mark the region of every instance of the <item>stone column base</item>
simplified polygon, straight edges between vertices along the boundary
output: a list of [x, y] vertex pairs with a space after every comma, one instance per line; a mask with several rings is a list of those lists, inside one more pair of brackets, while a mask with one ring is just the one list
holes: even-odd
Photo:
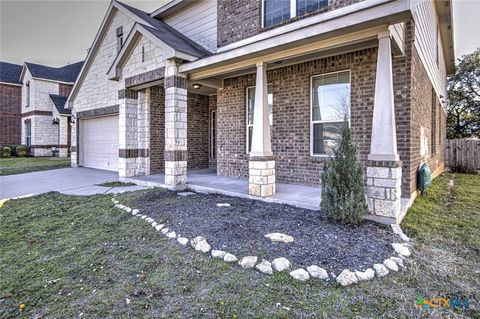
[[371, 214], [379, 216], [397, 219], [401, 213], [401, 191], [402, 169], [402, 161], [367, 161], [367, 180], [366, 193], [368, 208]]
[[276, 191], [275, 186], [275, 162], [272, 157], [259, 158], [258, 157], [254, 158], [250, 158], [249, 165], [249, 194], [256, 196], [265, 197], [273, 195]]
[[136, 162], [136, 158], [128, 158], [120, 157], [119, 160], [119, 164], [118, 169], [119, 173], [119, 177], [132, 177], [136, 176], [137, 167]]
[[165, 184], [170, 188], [176, 190], [182, 190], [186, 189], [187, 177], [187, 161], [165, 161]]

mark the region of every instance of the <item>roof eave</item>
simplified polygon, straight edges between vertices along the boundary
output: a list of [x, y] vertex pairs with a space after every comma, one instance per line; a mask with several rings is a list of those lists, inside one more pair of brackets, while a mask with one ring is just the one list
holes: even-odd
[[150, 16], [156, 18], [163, 18], [181, 9], [182, 9], [190, 4], [189, 1], [183, 0], [171, 0], [159, 8], [150, 13]]
[[455, 64], [454, 41], [454, 36], [452, 6], [451, 0], [439, 0], [435, 1], [435, 5], [437, 13], [437, 17], [439, 22], [439, 29], [442, 40], [444, 57], [445, 57], [446, 70], [448, 75], [454, 74], [455, 70]]

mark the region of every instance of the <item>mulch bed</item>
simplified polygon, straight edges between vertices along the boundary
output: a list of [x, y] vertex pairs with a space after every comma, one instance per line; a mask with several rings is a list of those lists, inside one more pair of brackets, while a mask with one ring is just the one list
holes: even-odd
[[[304, 267], [315, 264], [337, 274], [344, 269], [361, 270], [372, 267], [373, 263], [380, 263], [395, 254], [390, 244], [398, 240], [389, 227], [368, 222], [358, 227], [345, 226], [326, 219], [322, 213], [283, 205], [213, 194], [197, 194], [186, 197], [180, 197], [174, 192], [162, 190], [155, 190], [146, 193], [132, 203], [132, 207], [141, 209], [141, 213], [153, 218], [159, 223], [166, 223], [168, 227], [182, 236], [189, 238], [204, 236], [213, 248], [226, 251], [235, 255], [239, 258], [249, 255], [255, 255], [270, 261], [278, 257], [285, 257], [295, 265]], [[272, 242], [263, 236], [274, 231], [294, 236], [294, 242], [290, 243]], [[229, 203], [232, 207], [217, 207], [216, 203]]]

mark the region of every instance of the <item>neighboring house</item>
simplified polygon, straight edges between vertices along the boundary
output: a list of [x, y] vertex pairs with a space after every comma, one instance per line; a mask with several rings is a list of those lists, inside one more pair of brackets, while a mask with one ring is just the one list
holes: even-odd
[[358, 146], [360, 159], [365, 166], [368, 204], [372, 214], [385, 223], [402, 220], [406, 208], [416, 195], [417, 169], [426, 161], [436, 176], [444, 169], [443, 151], [445, 135], [446, 76], [454, 70], [452, 11], [450, 1], [391, 0], [236, 0], [209, 0], [191, 1], [173, 0], [149, 14], [116, 1], [111, 3], [68, 101], [76, 123], [72, 132], [72, 165], [119, 171], [120, 177], [164, 173], [167, 186], [180, 189], [187, 183], [187, 170], [214, 167], [218, 175], [249, 179], [249, 194], [267, 197], [275, 193], [275, 182], [318, 186], [320, 182], [323, 165], [338, 141], [342, 120], [348, 115], [354, 141]]
[[17, 145], [21, 143], [21, 94], [22, 84], [19, 80], [22, 67], [23, 66], [4, 62], [0, 62], [0, 145]]
[[22, 135], [21, 142], [25, 145], [30, 146], [33, 156], [56, 156], [65, 157], [69, 156], [71, 127], [70, 122], [71, 110], [64, 108], [66, 100], [81, 69], [83, 62], [79, 62], [58, 68], [30, 63], [25, 62], [23, 66], [19, 80], [23, 83], [22, 92], [21, 114], [22, 118]]

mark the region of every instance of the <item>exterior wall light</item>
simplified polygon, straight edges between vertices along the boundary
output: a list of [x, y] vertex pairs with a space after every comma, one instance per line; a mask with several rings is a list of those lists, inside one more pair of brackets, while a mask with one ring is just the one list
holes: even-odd
[[201, 84], [196, 83], [192, 85], [194, 89], [199, 89], [201, 86]]

